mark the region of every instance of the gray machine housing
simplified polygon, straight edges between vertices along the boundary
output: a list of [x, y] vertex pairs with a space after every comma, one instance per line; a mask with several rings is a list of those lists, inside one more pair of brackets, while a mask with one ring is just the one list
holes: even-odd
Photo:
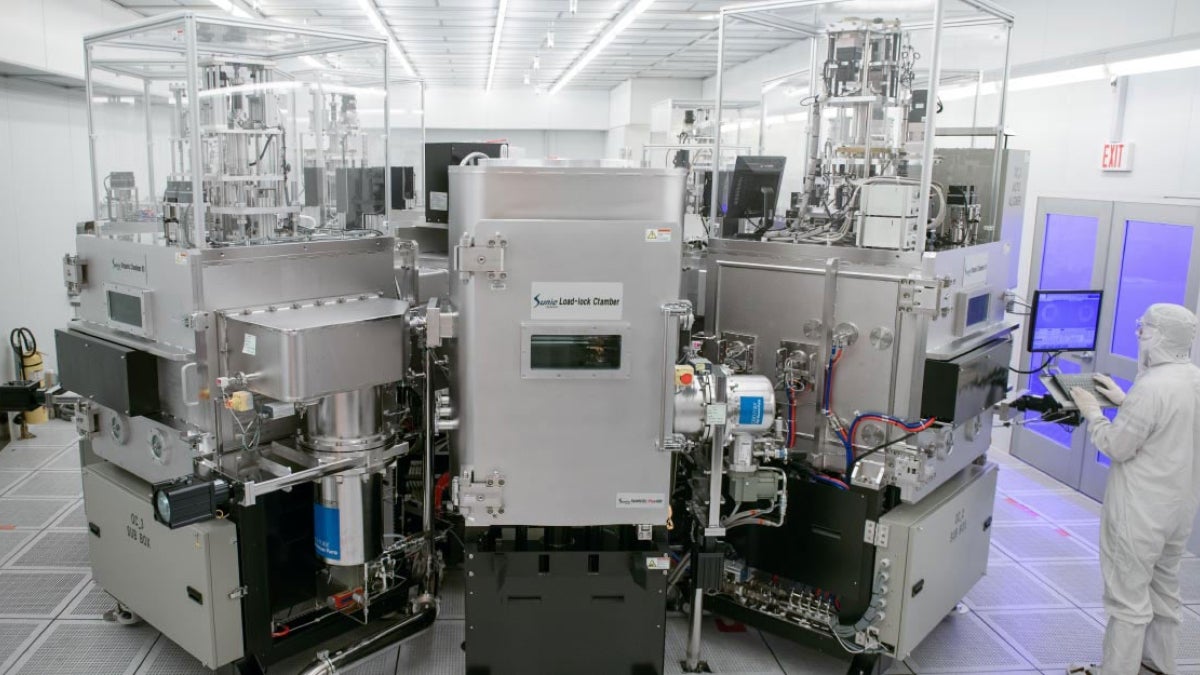
[[214, 669], [242, 657], [243, 648], [237, 527], [227, 520], [214, 520], [173, 530], [154, 520], [151, 485], [105, 461], [88, 464], [83, 470], [84, 499], [89, 528], [89, 550], [95, 582], [207, 666]]
[[880, 642], [893, 647], [892, 657], [904, 660], [982, 577], [987, 566], [998, 465], [989, 464], [973, 465], [942, 485], [919, 503], [901, 505], [884, 515], [876, 526], [876, 573], [888, 572], [887, 610], [878, 627]]
[[[671, 455], [658, 447], [663, 430], [664, 374], [672, 369], [678, 336], [665, 319], [664, 306], [678, 299], [684, 173], [680, 170], [531, 166], [485, 161], [480, 166], [451, 168], [451, 242], [455, 242], [451, 294], [458, 318], [452, 357], [455, 378], [451, 393], [460, 425], [451, 438], [458, 467], [459, 504], [469, 526], [506, 525], [570, 526], [663, 523], [667, 518]], [[540, 335], [569, 341], [579, 336], [612, 336], [620, 344], [618, 362], [611, 367], [537, 368], [532, 352]]]

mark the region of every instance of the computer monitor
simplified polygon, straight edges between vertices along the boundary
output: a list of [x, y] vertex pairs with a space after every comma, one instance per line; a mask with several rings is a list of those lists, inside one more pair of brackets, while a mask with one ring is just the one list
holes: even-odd
[[[722, 210], [724, 214], [721, 226], [722, 237], [737, 237], [740, 233], [740, 220], [745, 219], [762, 218], [766, 219], [773, 218], [779, 193], [786, 158], [781, 156], [737, 156], [732, 175], [728, 180], [728, 191], [722, 189]], [[760, 228], [770, 227], [770, 223], [761, 223]]]
[[1067, 291], [1039, 290], [1034, 293], [1028, 329], [1027, 347], [1029, 352], [1094, 351], [1096, 346], [1103, 291], [1097, 290]]

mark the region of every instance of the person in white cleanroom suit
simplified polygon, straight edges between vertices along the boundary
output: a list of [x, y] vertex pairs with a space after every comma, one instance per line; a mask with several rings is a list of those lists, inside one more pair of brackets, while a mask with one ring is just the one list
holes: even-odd
[[1138, 323], [1139, 374], [1127, 395], [1107, 376], [1097, 375], [1097, 389], [1120, 407], [1114, 421], [1108, 421], [1094, 395], [1075, 387], [1071, 393], [1088, 425], [1093, 444], [1112, 460], [1104, 501], [1100, 543], [1105, 605], [1108, 620], [1100, 669], [1103, 675], [1135, 675], [1143, 665], [1148, 671], [1174, 675], [1181, 610], [1179, 573], [1181, 561], [1200, 503], [1200, 371], [1189, 358], [1197, 330], [1197, 318], [1191, 311], [1174, 304], [1153, 304]]

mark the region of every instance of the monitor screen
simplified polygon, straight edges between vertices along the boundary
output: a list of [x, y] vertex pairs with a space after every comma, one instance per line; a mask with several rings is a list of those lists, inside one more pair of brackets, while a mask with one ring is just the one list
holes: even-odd
[[1076, 291], [1040, 291], [1035, 292], [1031, 313], [1031, 320], [1028, 330], [1028, 351], [1033, 352], [1083, 351], [1095, 351], [1103, 292], [1098, 290]]

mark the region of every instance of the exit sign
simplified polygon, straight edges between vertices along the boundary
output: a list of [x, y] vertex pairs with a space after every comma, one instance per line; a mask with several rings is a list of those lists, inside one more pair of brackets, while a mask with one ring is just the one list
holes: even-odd
[[1103, 145], [1101, 168], [1102, 171], [1118, 171], [1127, 172], [1132, 170], [1132, 143], [1123, 142], [1121, 143], [1107, 143]]

